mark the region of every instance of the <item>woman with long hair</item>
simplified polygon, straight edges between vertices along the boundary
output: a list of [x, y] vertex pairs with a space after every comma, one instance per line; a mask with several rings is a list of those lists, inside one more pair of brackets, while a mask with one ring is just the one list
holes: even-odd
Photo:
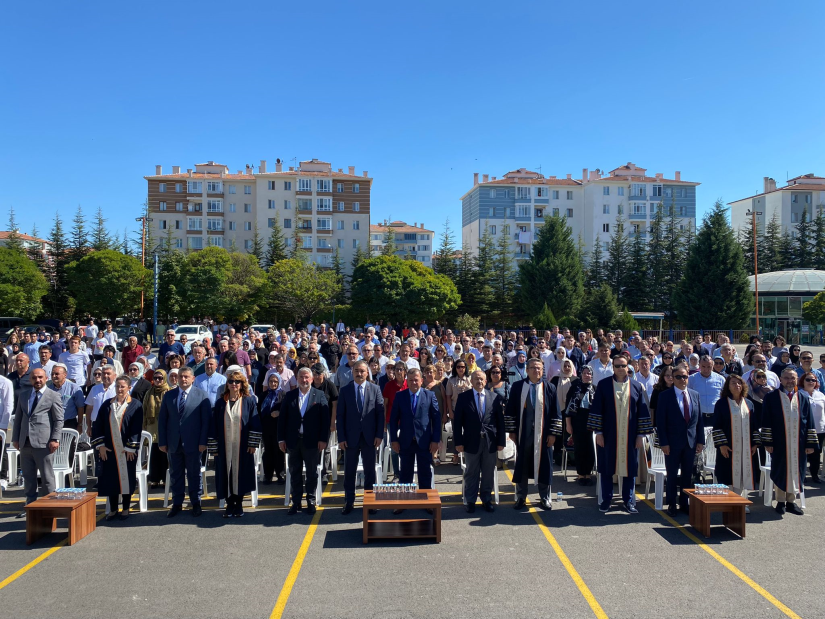
[[[439, 409], [442, 413], [441, 418], [441, 441], [439, 447], [439, 452], [433, 459], [433, 465], [438, 466], [441, 464], [442, 460], [446, 460], [446, 451], [447, 437], [446, 428], [447, 418], [446, 409], [444, 404], [445, 396], [444, 386], [439, 378], [441, 374], [436, 365], [429, 364], [422, 367], [423, 388], [432, 391], [436, 396]], [[441, 366], [443, 370], [443, 362]]]
[[158, 442], [158, 426], [161, 404], [164, 394], [170, 389], [165, 371], [158, 369], [153, 372], [151, 386], [144, 396], [143, 401], [143, 430], [149, 432], [152, 436], [152, 445], [148, 478], [149, 485], [153, 488], [159, 486], [164, 482], [168, 464], [168, 458], [160, 449]]
[[[460, 358], [453, 366], [454, 374], [447, 382], [445, 390], [445, 403], [449, 420], [452, 420], [458, 396], [465, 391], [472, 389], [471, 381], [467, 372], [467, 362]], [[456, 452], [453, 457], [453, 464], [459, 463], [459, 457]]]
[[814, 448], [814, 452], [807, 456], [812, 482], [818, 485], [822, 481], [819, 476], [822, 450], [825, 442], [825, 396], [821, 391], [817, 376], [812, 372], [805, 372], [798, 379], [798, 389], [803, 390], [808, 394], [811, 404], [812, 424], [816, 432], [818, 445]]
[[673, 386], [673, 368], [672, 364], [667, 366], [659, 366], [663, 368], [659, 375], [659, 379], [655, 385], [651, 394], [649, 406], [652, 426], [655, 428], [655, 411], [660, 394], [665, 390]]
[[244, 496], [255, 488], [256, 467], [254, 454], [260, 446], [262, 436], [260, 421], [254, 398], [251, 394], [249, 385], [243, 372], [235, 370], [227, 371], [226, 387], [222, 396], [216, 402], [213, 414], [208, 445], [209, 451], [215, 454], [215, 476], [218, 500], [225, 500], [224, 518], [244, 516], [242, 504]]

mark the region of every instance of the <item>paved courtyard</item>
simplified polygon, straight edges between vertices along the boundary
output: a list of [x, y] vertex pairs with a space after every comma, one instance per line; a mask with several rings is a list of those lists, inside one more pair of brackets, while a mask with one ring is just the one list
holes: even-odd
[[[651, 502], [640, 502], [638, 515], [597, 512], [593, 487], [582, 488], [555, 474], [553, 492], [564, 492], [564, 500], [551, 511], [514, 511], [512, 488], [507, 471], [500, 471], [501, 503], [493, 515], [480, 510], [469, 516], [461, 506], [459, 467], [445, 464], [435, 470], [443, 502], [443, 543], [383, 541], [362, 545], [360, 508], [343, 518], [343, 477], [325, 486], [323, 506], [315, 515], [287, 516], [281, 485], [262, 486], [261, 503], [241, 520], [222, 520], [214, 497], [204, 501], [205, 513], [197, 520], [186, 511], [168, 522], [158, 491], [151, 495], [149, 513], [134, 513], [127, 523], [99, 521], [97, 530], [74, 546], [65, 546], [63, 528], [27, 548], [23, 520], [14, 517], [22, 508], [21, 491], [11, 488], [0, 503], [0, 580], [0, 616], [22, 618], [104, 617], [114, 614], [143, 617], [372, 617], [391, 618], [496, 616], [639, 617], [822, 617], [825, 613], [820, 581], [823, 547], [822, 525], [825, 503], [821, 487], [808, 485], [806, 516], [779, 516], [755, 497], [744, 541], [720, 526], [713, 527], [711, 539], [699, 538], [681, 514], [674, 520], [654, 510]], [[715, 515], [712, 524], [721, 525], [721, 516]]]

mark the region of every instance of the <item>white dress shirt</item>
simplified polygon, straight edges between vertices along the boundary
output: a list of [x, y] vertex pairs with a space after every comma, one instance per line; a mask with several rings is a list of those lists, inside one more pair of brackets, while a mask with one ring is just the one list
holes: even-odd
[[673, 389], [675, 390], [678, 404], [680, 410], [684, 417], [683, 400], [683, 396], [687, 399], [689, 412], [692, 416], [693, 411], [692, 408], [692, 404], [690, 396], [687, 391], [678, 388], [674, 386]]
[[[299, 390], [299, 395], [298, 393], [299, 401], [299, 408], [302, 420], [303, 420], [307, 407], [308, 403], [308, 399], [311, 392], [311, 387], [305, 394]], [[303, 427], [303, 423], [301, 423], [299, 431], [300, 434], [303, 434], [304, 429]]]
[[13, 382], [4, 376], [0, 376], [0, 429], [7, 430], [9, 425], [11, 416], [13, 412], [14, 396]]

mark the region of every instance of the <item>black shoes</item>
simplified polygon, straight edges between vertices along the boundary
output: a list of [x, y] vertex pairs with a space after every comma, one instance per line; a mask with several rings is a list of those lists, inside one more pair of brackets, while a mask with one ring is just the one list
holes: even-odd
[[544, 498], [540, 500], [540, 507], [546, 511], [549, 511], [553, 509], [552, 504], [549, 498]]
[[797, 505], [793, 502], [788, 502], [790, 503], [786, 503], [786, 511], [793, 514], [798, 515], [804, 515], [803, 510]]
[[354, 506], [353, 503], [347, 502], [344, 507], [341, 513], [341, 514], [345, 516], [349, 514], [353, 511]]
[[168, 512], [167, 514], [167, 518], [173, 518], [177, 516], [182, 510], [182, 506], [178, 504], [174, 504]]
[[677, 508], [674, 506], [669, 506], [666, 511], [667, 514], [671, 517], [675, 518], [677, 515]]
[[464, 506], [466, 512], [471, 514], [475, 512], [475, 508], [476, 509], [474, 504], [468, 504]]
[[290, 506], [287, 513], [289, 515], [293, 515], [297, 514], [300, 509], [300, 504], [293, 502]]
[[777, 501], [775, 508], [775, 511], [781, 515], [784, 515], [786, 512], [786, 506], [785, 502], [781, 502]]
[[402, 509], [396, 509], [391, 512], [395, 515], [398, 515], [404, 512], [406, 510]]
[[285, 483], [285, 479], [283, 476], [279, 475], [278, 475], [274, 483], [277, 485], [284, 485]]
[[492, 503], [490, 502], [483, 502], [482, 505], [484, 510], [487, 512], [491, 513], [495, 511], [495, 509]]
[[369, 509], [368, 512], [369, 514], [373, 515], [378, 513], [378, 510], [376, 509]]
[[197, 504], [192, 505], [190, 510], [193, 517], [197, 517], [201, 516], [202, 512], [202, 508], [200, 503], [195, 503]]
[[632, 504], [628, 502], [624, 502], [622, 508], [624, 512], [631, 514], [638, 514], [638, 511], [636, 507]]
[[315, 504], [313, 504], [309, 503], [306, 510], [309, 515], [313, 515], [317, 512]]
[[107, 522], [117, 519], [118, 515], [118, 511], [110, 511], [110, 513], [104, 517]]
[[608, 504], [604, 505], [600, 505], [599, 507], [599, 511], [602, 513], [608, 513], [610, 509], [610, 505]]
[[513, 508], [517, 510], [523, 509], [526, 505], [526, 500], [522, 498], [518, 498], [515, 503]]
[[233, 517], [234, 517], [234, 507], [232, 506], [227, 505], [223, 514], [222, 517], [226, 519]]

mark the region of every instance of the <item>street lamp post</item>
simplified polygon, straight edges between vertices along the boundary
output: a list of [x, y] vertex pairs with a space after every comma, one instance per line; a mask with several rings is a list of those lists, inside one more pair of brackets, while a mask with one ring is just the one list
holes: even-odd
[[[146, 227], [147, 223], [152, 222], [152, 218], [145, 216], [141, 216], [134, 220], [142, 223], [141, 254], [141, 262], [145, 271], [145, 265], [146, 249], [145, 245], [146, 239]], [[142, 320], [144, 317], [144, 299], [145, 273], [142, 277], [141, 298], [141, 310], [140, 314]]]
[[758, 278], [758, 256], [757, 243], [756, 220], [756, 215], [762, 215], [762, 212], [750, 211], [750, 210], [745, 214], [750, 214], [752, 217], [753, 245], [754, 253], [754, 273], [755, 295], [755, 312], [757, 336], [760, 332], [759, 321], [759, 301]]

